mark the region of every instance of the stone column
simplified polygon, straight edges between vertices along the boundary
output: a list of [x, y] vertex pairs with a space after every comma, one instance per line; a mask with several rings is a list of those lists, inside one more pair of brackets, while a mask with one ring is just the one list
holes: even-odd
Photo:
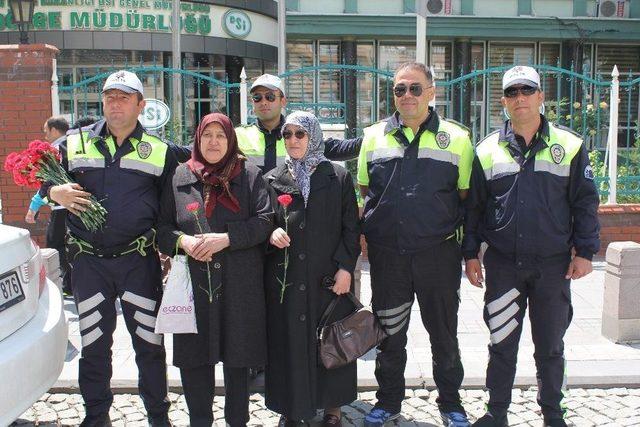
[[[240, 83], [240, 76], [244, 63], [244, 59], [236, 56], [227, 56], [225, 70], [227, 74], [229, 83]], [[234, 89], [230, 91], [229, 96], [228, 115], [234, 124], [238, 125], [241, 121], [240, 114], [240, 106], [239, 89]]]
[[[466, 126], [470, 127], [471, 99], [471, 90], [472, 86], [470, 81], [465, 81], [451, 88], [452, 109], [450, 114], [451, 118], [460, 122]], [[458, 78], [471, 72], [471, 43], [469, 39], [455, 39], [453, 47], [453, 79]], [[465, 90], [460, 94], [460, 86]]]
[[626, 241], [624, 242], [614, 242], [609, 245], [606, 254], [607, 263], [605, 277], [602, 322], [602, 334], [607, 338], [617, 343], [640, 340], [640, 243]]
[[[0, 118], [2, 133], [2, 148], [0, 148], [0, 163], [2, 166], [8, 153], [25, 149], [30, 141], [37, 139], [44, 139], [43, 124], [52, 114], [51, 93], [53, 61], [59, 50], [53, 46], [42, 44], [31, 44], [27, 45], [6, 45], [0, 46]], [[36, 190], [14, 185], [11, 175], [3, 170], [0, 174], [0, 195], [2, 203], [2, 223], [28, 229], [40, 246], [44, 246], [46, 225], [50, 210], [42, 208], [37, 223], [32, 225], [23, 221], [31, 198]]]
[[[344, 101], [345, 105], [345, 123], [347, 127], [346, 132], [346, 138], [352, 138], [356, 136], [357, 118], [357, 77], [355, 71], [345, 70], [344, 74], [345, 92], [345, 97]], [[357, 45], [355, 39], [344, 39], [342, 43], [343, 63], [346, 65], [357, 65]]]

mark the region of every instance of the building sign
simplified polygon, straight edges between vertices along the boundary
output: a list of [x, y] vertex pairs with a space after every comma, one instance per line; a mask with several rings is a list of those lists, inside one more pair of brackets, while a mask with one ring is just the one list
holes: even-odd
[[238, 38], [243, 38], [247, 36], [251, 31], [251, 21], [248, 15], [244, 11], [231, 9], [225, 13], [223, 20], [224, 29], [230, 36]]
[[[172, 28], [171, 13], [173, 1], [169, 0], [38, 0], [31, 25], [34, 31], [68, 30], [77, 31], [165, 32], [170, 33]], [[181, 33], [186, 34], [227, 38], [241, 38], [250, 41], [277, 46], [278, 42], [277, 31], [277, 20], [257, 13], [215, 5], [198, 3], [180, 2], [181, 11], [180, 22]], [[18, 31], [10, 11], [7, 0], [0, 0], [0, 31]]]
[[153, 130], [161, 128], [170, 120], [170, 109], [165, 103], [157, 99], [150, 98], [145, 100], [146, 105], [142, 112], [138, 118], [140, 122], [146, 129]]

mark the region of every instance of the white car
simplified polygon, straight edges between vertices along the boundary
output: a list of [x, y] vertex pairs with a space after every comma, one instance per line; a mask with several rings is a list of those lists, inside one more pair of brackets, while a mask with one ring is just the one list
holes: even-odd
[[66, 352], [68, 336], [68, 327], [64, 312], [61, 292], [57, 285], [47, 278], [43, 261], [39, 248], [31, 241], [29, 231], [23, 229], [0, 224], [0, 425], [9, 425], [43, 395], [56, 381], [63, 367]]

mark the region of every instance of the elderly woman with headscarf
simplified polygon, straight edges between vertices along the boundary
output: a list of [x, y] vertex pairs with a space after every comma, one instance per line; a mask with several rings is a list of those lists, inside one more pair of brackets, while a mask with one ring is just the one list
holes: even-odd
[[244, 427], [249, 420], [248, 368], [266, 364], [266, 320], [263, 276], [265, 243], [272, 230], [273, 213], [267, 188], [258, 168], [248, 163], [238, 147], [235, 132], [230, 119], [223, 114], [213, 113], [203, 117], [196, 131], [191, 160], [178, 167], [163, 192], [158, 236], [161, 252], [172, 255], [179, 253], [189, 255], [189, 268], [193, 289], [197, 334], [173, 334], [173, 364], [179, 368], [190, 419], [190, 426], [211, 426], [213, 422], [214, 368], [216, 363], [223, 361], [226, 395], [224, 412], [227, 425]]
[[[352, 286], [354, 269], [360, 252], [357, 202], [351, 175], [342, 167], [331, 163], [325, 158], [322, 134], [317, 117], [305, 112], [294, 112], [286, 118], [282, 132], [287, 152], [286, 163], [265, 174], [275, 214], [275, 228], [270, 238], [271, 247], [267, 256], [265, 279], [267, 302], [268, 361], [265, 373], [266, 407], [281, 414], [279, 426], [295, 426], [314, 418], [318, 409], [324, 409], [323, 426], [341, 426], [341, 406], [356, 400], [356, 362], [334, 370], [326, 370], [317, 356], [316, 329], [322, 314], [335, 296], [348, 292]], [[355, 310], [349, 299], [342, 297], [333, 313], [336, 321]], [[286, 207], [288, 196], [292, 198]], [[285, 251], [289, 258], [285, 262]]]

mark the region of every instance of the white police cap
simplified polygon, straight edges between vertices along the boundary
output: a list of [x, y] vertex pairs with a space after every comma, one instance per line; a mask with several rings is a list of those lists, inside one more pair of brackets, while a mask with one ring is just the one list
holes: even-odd
[[258, 87], [265, 87], [272, 90], [277, 90], [281, 91], [283, 96], [286, 96], [284, 88], [284, 85], [282, 81], [279, 77], [269, 74], [263, 74], [254, 81], [251, 87], [250, 93], [254, 91]]
[[138, 92], [143, 95], [143, 85], [137, 75], [129, 71], [121, 70], [111, 74], [106, 80], [101, 93], [103, 93], [108, 90], [115, 89], [128, 93], [134, 93]]
[[502, 89], [504, 90], [517, 84], [522, 84], [535, 87], [540, 89], [540, 76], [534, 68], [526, 66], [515, 66], [506, 71], [502, 80]]

